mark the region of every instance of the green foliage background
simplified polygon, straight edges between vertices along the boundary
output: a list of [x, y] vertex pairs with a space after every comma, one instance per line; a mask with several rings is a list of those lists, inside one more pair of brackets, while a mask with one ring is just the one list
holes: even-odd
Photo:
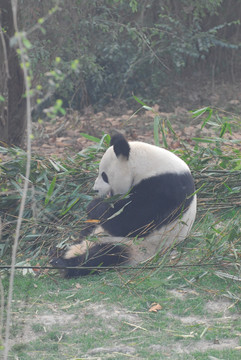
[[[59, 69], [65, 74], [72, 59], [79, 59], [79, 75], [68, 75], [56, 92], [56, 98], [61, 98], [64, 105], [79, 109], [90, 104], [104, 105], [113, 99], [130, 99], [133, 93], [147, 100], [160, 98], [162, 90], [167, 86], [171, 86], [174, 92], [183, 86], [183, 80], [195, 72], [197, 81], [205, 76], [209, 79], [227, 79], [234, 80], [240, 72], [240, 34], [241, 2], [234, 0], [182, 0], [178, 1], [164, 0], [145, 0], [141, 1], [131, 0], [71, 0], [67, 1], [59, 0], [60, 10], [45, 23], [43, 32], [32, 32], [29, 37], [32, 44], [31, 59], [35, 84], [41, 83], [45, 90], [49, 86], [44, 75], [54, 65], [56, 57], [60, 58]], [[21, 25], [26, 31], [48, 13], [49, 9], [56, 5], [56, 0], [23, 0], [19, 1]]]

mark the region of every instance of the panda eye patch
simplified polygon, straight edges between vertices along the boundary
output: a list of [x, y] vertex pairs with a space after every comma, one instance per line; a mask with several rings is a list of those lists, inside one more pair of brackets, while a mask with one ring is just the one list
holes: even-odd
[[109, 183], [107, 174], [104, 172], [103, 171], [101, 175], [104, 182]]

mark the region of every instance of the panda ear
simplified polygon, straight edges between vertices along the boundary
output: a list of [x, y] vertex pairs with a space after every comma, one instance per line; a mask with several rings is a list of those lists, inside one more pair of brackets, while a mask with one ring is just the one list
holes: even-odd
[[114, 135], [113, 135], [111, 139], [110, 145], [113, 146], [114, 151], [117, 157], [121, 156], [120, 155], [124, 156], [128, 160], [130, 152], [130, 147], [128, 142], [122, 134], [118, 133]]

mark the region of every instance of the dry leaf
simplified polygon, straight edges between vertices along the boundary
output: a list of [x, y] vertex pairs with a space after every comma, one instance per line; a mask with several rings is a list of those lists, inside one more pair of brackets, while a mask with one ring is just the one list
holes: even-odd
[[162, 309], [162, 306], [161, 305], [157, 303], [153, 303], [148, 311], [151, 312], [156, 312]]

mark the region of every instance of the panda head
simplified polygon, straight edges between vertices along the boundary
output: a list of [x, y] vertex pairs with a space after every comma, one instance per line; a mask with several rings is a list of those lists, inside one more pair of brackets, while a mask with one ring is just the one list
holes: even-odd
[[122, 134], [115, 134], [111, 139], [110, 147], [106, 151], [101, 160], [99, 167], [99, 173], [94, 185], [94, 190], [97, 191], [99, 196], [122, 194], [126, 193], [131, 188], [133, 180], [132, 178], [132, 174], [129, 163], [129, 157], [131, 149], [129, 144], [125, 138]]

